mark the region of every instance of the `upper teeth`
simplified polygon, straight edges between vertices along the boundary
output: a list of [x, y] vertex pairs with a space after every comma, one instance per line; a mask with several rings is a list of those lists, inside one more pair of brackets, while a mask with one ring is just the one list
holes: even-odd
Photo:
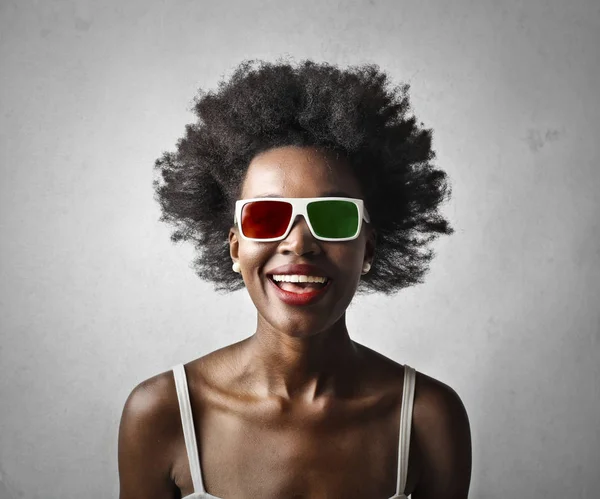
[[325, 283], [328, 279], [325, 277], [314, 276], [300, 275], [272, 275], [273, 280], [281, 282], [312, 282]]

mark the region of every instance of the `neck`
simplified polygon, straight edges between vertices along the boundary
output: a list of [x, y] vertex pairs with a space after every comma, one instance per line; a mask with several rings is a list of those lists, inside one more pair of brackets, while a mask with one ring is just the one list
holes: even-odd
[[312, 402], [321, 397], [335, 396], [349, 381], [359, 356], [357, 346], [350, 338], [346, 327], [344, 314], [337, 322], [327, 329], [311, 335], [301, 336], [293, 336], [277, 330], [264, 322], [259, 316], [256, 333], [249, 339], [248, 348], [252, 373], [258, 392], [267, 396], [274, 395], [290, 401]]

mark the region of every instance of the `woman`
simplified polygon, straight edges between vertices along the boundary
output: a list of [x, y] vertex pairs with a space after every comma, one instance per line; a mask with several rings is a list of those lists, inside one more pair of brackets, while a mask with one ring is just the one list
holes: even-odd
[[416, 499], [466, 499], [472, 470], [469, 422], [462, 401], [449, 386], [406, 367], [350, 339], [344, 314], [356, 292], [381, 292], [389, 294], [421, 281], [432, 253], [426, 246], [436, 235], [453, 231], [436, 210], [449, 193], [445, 174], [432, 166], [431, 134], [409, 116], [408, 87], [390, 87], [386, 75], [373, 65], [345, 69], [306, 61], [297, 65], [244, 62], [216, 91], [201, 95], [196, 101], [197, 124], [188, 126], [174, 153], [167, 153], [155, 164], [163, 179], [155, 184], [164, 219], [176, 227], [172, 240], [192, 240], [200, 253], [194, 265], [199, 276], [214, 283], [218, 291], [232, 291], [245, 286], [258, 312], [253, 336], [140, 383], [130, 394], [123, 411], [119, 439], [120, 499], [214, 498], [305, 499], [380, 499], [412, 497]]

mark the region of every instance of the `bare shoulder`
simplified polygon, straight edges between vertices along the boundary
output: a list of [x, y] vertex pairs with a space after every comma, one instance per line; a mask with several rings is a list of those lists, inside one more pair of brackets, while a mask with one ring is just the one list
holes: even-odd
[[119, 428], [118, 459], [121, 499], [146, 498], [161, 498], [176, 497], [176, 489], [170, 475], [174, 454], [175, 445], [181, 434], [181, 427], [178, 401], [172, 372], [168, 371], [152, 377], [138, 384], [130, 393], [125, 403]]
[[[411, 434], [409, 476], [408, 480], [412, 499], [467, 499], [469, 490], [471, 473], [471, 438], [469, 421], [463, 402], [455, 390], [446, 384], [417, 370], [416, 376]], [[373, 385], [391, 392], [397, 398], [401, 392], [406, 371], [406, 367], [379, 353], [362, 346], [370, 368], [367, 370], [376, 374], [368, 378], [375, 381]], [[415, 483], [411, 477], [416, 475]]]
[[179, 408], [174, 379], [172, 371], [166, 371], [143, 381], [133, 388], [125, 403], [122, 416], [122, 423], [130, 421], [135, 422], [137, 431], [168, 431], [172, 430], [173, 415], [179, 416]]
[[173, 387], [174, 390], [174, 381], [172, 371], [169, 370], [153, 376], [141, 382], [133, 388], [127, 401], [131, 406], [133, 408], [137, 408], [140, 402], [151, 402], [154, 404], [159, 401], [164, 400]]
[[[418, 426], [417, 430], [427, 431], [437, 427], [468, 422], [464, 406], [458, 394], [448, 385], [419, 371], [416, 371], [415, 394], [413, 413], [413, 425]], [[405, 374], [405, 366], [391, 359], [386, 356], [363, 345], [358, 345], [367, 361], [368, 369], [363, 369], [360, 376], [365, 377], [365, 372], [372, 374], [374, 378], [383, 381], [375, 386], [391, 387], [396, 392], [402, 387]]]
[[416, 378], [414, 414], [415, 422], [424, 429], [426, 429], [436, 426], [463, 422], [467, 415], [462, 400], [455, 390], [446, 384], [419, 371]]
[[467, 497], [470, 483], [471, 469], [471, 438], [469, 420], [463, 403], [456, 391], [446, 384], [422, 373], [417, 373], [413, 414], [414, 441], [418, 448], [421, 465], [421, 475], [416, 489], [413, 494], [414, 499], [443, 498], [461, 499]]

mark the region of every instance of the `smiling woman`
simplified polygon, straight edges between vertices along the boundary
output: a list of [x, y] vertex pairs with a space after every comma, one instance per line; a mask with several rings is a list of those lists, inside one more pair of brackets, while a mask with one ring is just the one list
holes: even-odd
[[436, 210], [449, 193], [445, 174], [432, 166], [431, 131], [420, 128], [409, 113], [408, 86], [390, 87], [387, 76], [375, 66], [345, 68], [307, 61], [299, 64], [243, 63], [217, 91], [201, 94], [195, 105], [198, 122], [188, 126], [174, 153], [166, 153], [155, 163], [163, 181], [154, 183], [165, 221], [175, 225], [173, 240], [191, 240], [199, 251], [195, 264], [197, 275], [214, 283], [217, 291], [233, 291], [244, 286], [257, 310], [256, 332], [248, 338], [145, 381], [132, 390], [123, 410], [119, 439], [120, 499], [148, 498], [375, 499], [401, 498], [438, 499], [467, 497], [471, 471], [471, 445], [468, 419], [460, 398], [450, 387], [353, 341], [346, 326], [345, 312], [357, 292], [379, 292], [390, 294], [422, 280], [432, 255], [427, 245], [435, 236], [453, 231]]

